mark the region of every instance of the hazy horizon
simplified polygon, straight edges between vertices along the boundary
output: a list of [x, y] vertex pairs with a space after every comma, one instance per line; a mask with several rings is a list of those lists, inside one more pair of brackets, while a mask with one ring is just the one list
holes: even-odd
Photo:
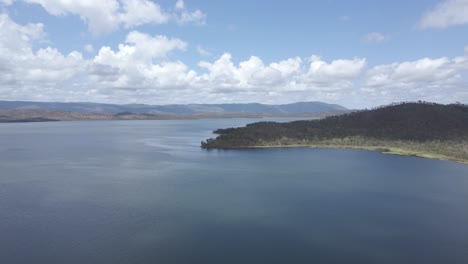
[[[217, 102], [209, 103], [186, 103], [164, 104], [138, 103], [107, 103], [87, 101], [68, 101], [70, 102], [63, 101], [34, 101], [12, 100], [0, 100], [0, 102], [13, 102], [36, 103], [48, 103], [55, 104], [53, 103], [66, 104], [85, 104], [122, 105], [120, 106], [129, 105], [135, 105], [158, 106], [163, 106], [178, 105], [182, 106], [197, 105], [237, 105], [260, 104], [270, 106], [290, 105], [294, 104], [307, 103], [321, 103], [341, 106], [351, 110], [354, 109], [364, 109], [371, 108], [380, 107], [392, 104], [396, 104], [408, 102], [409, 103], [415, 103], [421, 100], [410, 101], [390, 102], [388, 104], [376, 105], [371, 105], [367, 107], [359, 108], [354, 108], [348, 107], [344, 105], [336, 103], [332, 103], [321, 101], [300, 101], [285, 103], [279, 103], [275, 104], [254, 102], [243, 102], [221, 103], [215, 103]], [[443, 104], [456, 104], [461, 102], [455, 101], [454, 102], [440, 103]], [[434, 102], [424, 101], [430, 103], [438, 103]]]

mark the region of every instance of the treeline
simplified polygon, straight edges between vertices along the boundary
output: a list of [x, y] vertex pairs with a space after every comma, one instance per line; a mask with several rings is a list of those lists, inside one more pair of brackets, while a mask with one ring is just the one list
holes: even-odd
[[269, 122], [261, 122], [247, 125], [246, 127], [238, 128], [219, 129], [213, 132], [220, 135], [215, 139], [209, 139], [201, 144], [203, 148], [233, 148], [254, 146], [262, 142], [271, 142], [286, 138], [301, 141], [308, 141], [327, 140], [336, 138], [359, 137], [387, 140], [404, 140], [421, 142], [438, 140], [442, 141], [462, 139], [468, 139], [468, 106], [459, 103], [447, 105], [419, 101], [417, 102], [408, 102], [396, 103], [367, 110], [362, 110], [336, 116], [332, 116], [318, 120], [308, 120], [285, 123]]

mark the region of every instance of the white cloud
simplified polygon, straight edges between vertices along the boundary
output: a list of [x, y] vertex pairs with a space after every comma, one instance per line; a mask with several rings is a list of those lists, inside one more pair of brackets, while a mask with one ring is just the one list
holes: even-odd
[[202, 56], [209, 57], [207, 56], [212, 56], [212, 53], [200, 46], [197, 46], [197, 52]]
[[119, 20], [123, 23], [126, 28], [128, 28], [144, 24], [162, 24], [168, 22], [170, 18], [170, 15], [162, 11], [160, 6], [151, 1], [145, 0], [126, 0], [121, 2], [123, 10], [119, 15]]
[[48, 47], [47, 48], [38, 50], [34, 56], [27, 61], [29, 67], [25, 71], [25, 79], [32, 82], [55, 83], [67, 80], [75, 76], [83, 67], [84, 63], [81, 53], [74, 51], [67, 55], [63, 55], [58, 50]]
[[216, 61], [212, 63], [204, 61], [200, 62], [199, 65], [200, 67], [208, 70], [208, 73], [201, 76], [202, 80], [205, 82], [215, 82], [221, 87], [230, 87], [236, 85], [240, 83], [238, 70], [232, 61], [232, 57], [231, 54], [225, 53]]
[[284, 77], [289, 77], [293, 75], [301, 73], [303, 60], [298, 57], [294, 57], [296, 58], [289, 58], [289, 59], [277, 62], [270, 63], [270, 67], [277, 70], [281, 72]]
[[33, 42], [44, 39], [45, 35], [42, 24], [35, 24], [19, 25], [10, 19], [8, 15], [2, 14], [0, 17], [0, 68], [4, 69], [0, 75], [0, 85], [5, 85], [9, 83], [19, 83], [24, 84], [36, 82], [47, 83], [62, 81], [70, 78], [82, 68], [83, 62], [81, 54], [77, 52], [72, 52], [68, 55], [63, 55], [57, 50], [50, 47], [42, 48], [34, 52], [31, 47]]
[[[131, 95], [112, 95], [121, 98], [133, 98], [138, 94], [145, 94], [145, 98], [139, 98], [145, 102], [153, 97], [178, 98], [165, 103], [184, 102], [240, 102], [244, 101], [275, 102], [283, 102], [313, 100], [320, 100], [351, 105], [367, 106], [405, 100], [432, 100], [446, 102], [468, 100], [468, 95], [464, 88], [467, 84], [462, 75], [468, 68], [468, 56], [466, 55], [451, 59], [447, 58], [432, 59], [428, 58], [406, 62], [378, 65], [366, 70], [367, 61], [363, 58], [339, 59], [328, 62], [316, 56], [304, 60], [297, 57], [267, 64], [257, 56], [252, 56], [246, 60], [235, 63], [231, 54], [226, 53], [213, 61], [201, 61], [198, 66], [203, 70], [198, 72], [179, 61], [166, 61], [163, 56], [161, 62], [150, 60], [142, 61], [133, 56], [142, 45], [120, 45], [119, 51], [103, 50], [96, 56], [94, 65], [107, 65], [108, 69], [101, 69], [101, 79], [96, 79], [94, 84], [106, 91], [109, 87], [123, 88], [130, 87], [135, 90]], [[106, 62], [99, 59], [109, 52], [112, 59]]]
[[76, 15], [80, 17], [88, 26], [90, 31], [95, 35], [112, 32], [117, 30], [121, 27], [130, 28], [146, 24], [163, 24], [173, 20], [181, 24], [186, 24], [191, 23], [199, 25], [205, 23], [206, 19], [206, 15], [200, 10], [196, 10], [191, 12], [186, 9], [183, 1], [179, 0], [176, 4], [176, 11], [178, 12], [173, 13], [163, 10], [160, 5], [150, 0], [101, 0], [97, 1], [93, 0], [68, 1], [62, 0], [22, 0], [28, 3], [41, 5], [49, 14], [57, 16]]
[[193, 11], [189, 11], [186, 7], [185, 2], [182, 0], [178, 0], [175, 5], [175, 11], [176, 11], [173, 15], [173, 16], [177, 23], [182, 24], [189, 24], [202, 25], [206, 24], [206, 14], [200, 10], [198, 9], [197, 9]]
[[143, 64], [149, 64], [153, 62], [153, 60], [166, 57], [168, 53], [174, 50], [185, 50], [188, 44], [179, 39], [170, 39], [165, 36], [158, 35], [153, 37], [149, 35], [135, 31], [131, 31], [126, 38], [126, 44], [118, 44], [118, 51], [114, 51], [109, 47], [105, 46], [100, 49], [97, 55], [94, 59], [94, 63], [122, 67]]
[[364, 93], [363, 96], [375, 96], [376, 104], [384, 98], [386, 103], [393, 101], [412, 100], [419, 100], [436, 101], [448, 103], [458, 101], [468, 101], [468, 95], [466, 89], [467, 83], [462, 74], [468, 70], [468, 58], [465, 53], [465, 56], [452, 59], [444, 57], [436, 59], [427, 58], [411, 61], [375, 66], [366, 73], [363, 90], [369, 94]]
[[170, 52], [174, 50], [186, 50], [188, 44], [180, 39], [174, 38], [169, 38], [165, 36], [159, 35], [153, 37], [149, 35], [135, 31], [133, 31], [128, 34], [126, 38], [126, 42], [134, 45], [136, 49], [136, 55], [144, 59], [151, 59], [164, 57]]
[[201, 75], [200, 80], [210, 87], [220, 87], [229, 92], [250, 90], [261, 91], [307, 91], [312, 92], [320, 91], [345, 89], [349, 87], [349, 82], [360, 74], [365, 65], [365, 59], [343, 60], [336, 60], [329, 63], [321, 60], [317, 57], [313, 57], [310, 65], [306, 65], [303, 60], [298, 57], [271, 63], [267, 66], [260, 58], [253, 56], [237, 65], [232, 62], [232, 56], [226, 53], [213, 63], [207, 62], [200, 62], [199, 66], [207, 70], [209, 72]]
[[419, 26], [423, 28], [445, 28], [450, 26], [457, 25], [468, 24], [468, 0], [444, 0], [438, 4], [432, 9], [424, 14], [419, 23]]
[[97, 55], [93, 60], [93, 64], [90, 70], [93, 76], [93, 80], [109, 87], [124, 87], [144, 88], [153, 85], [158, 86], [165, 85], [169, 85], [168, 80], [172, 80], [176, 86], [182, 82], [176, 77], [189, 69], [181, 62], [170, 62], [164, 61], [158, 64], [154, 62], [163, 59], [165, 59], [170, 52], [177, 50], [185, 51], [187, 47], [187, 43], [179, 39], [171, 39], [164, 36], [152, 36], [135, 31], [128, 33], [126, 40], [126, 44], [119, 44], [118, 51], [114, 51], [109, 47], [102, 47], [99, 51]]
[[437, 83], [447, 83], [448, 80], [455, 80], [460, 78], [460, 74], [456, 69], [456, 63], [445, 57], [437, 59], [424, 58], [419, 60], [385, 65], [379, 65], [374, 67], [368, 71], [368, 77], [365, 84], [370, 87], [377, 87], [381, 88], [388, 87], [405, 87], [416, 88], [420, 86]]
[[19, 54], [28, 53], [32, 52], [30, 46], [32, 42], [36, 40], [40, 40], [45, 38], [46, 34], [43, 29], [44, 25], [40, 23], [34, 24], [19, 25], [12, 21], [7, 14], [0, 14], [0, 42], [2, 51], [0, 54], [5, 56], [13, 54]]
[[378, 32], [373, 32], [366, 34], [364, 37], [364, 41], [371, 43], [377, 43], [382, 42], [388, 40], [388, 36], [385, 35], [385, 34]]
[[202, 11], [197, 9], [198, 10], [196, 10], [192, 12], [187, 11], [183, 11], [180, 14], [176, 15], [176, 19], [179, 24], [187, 24], [192, 23], [198, 25], [204, 25], [206, 22], [206, 15]]
[[23, 0], [29, 3], [39, 4], [49, 13], [56, 16], [73, 15], [78, 15], [89, 27], [90, 31], [96, 34], [112, 32], [112, 31], [117, 30], [120, 24], [118, 13], [120, 6], [119, 2], [112, 0], [103, 0], [99, 1], [91, 0], [69, 1], [39, 0]]
[[366, 59], [358, 58], [351, 60], [335, 60], [330, 63], [328, 63], [322, 60], [317, 56], [311, 56], [311, 62], [309, 71], [307, 75], [311, 80], [324, 81], [328, 82], [332, 80], [347, 79], [351, 79], [355, 78], [359, 76], [366, 65]]
[[93, 58], [85, 59], [77, 50], [65, 55], [53, 47], [44, 47], [46, 35], [43, 24], [17, 24], [4, 13], [0, 18], [0, 99], [54, 101], [93, 101], [123, 103], [136, 102], [141, 103], [246, 102], [283, 103], [295, 101], [318, 100], [360, 107], [405, 100], [423, 100], [445, 102], [468, 102], [467, 82], [468, 62], [468, 51], [466, 46], [463, 55], [453, 58], [430, 58], [379, 65], [366, 69], [368, 61], [364, 58], [326, 60], [316, 56], [306, 58], [294, 57], [267, 63], [257, 56], [236, 62], [231, 54], [226, 53], [215, 59], [203, 61], [193, 68], [175, 58], [189, 46], [181, 39], [158, 35], [154, 36], [135, 31], [128, 33], [124, 41], [116, 48], [100, 47]]

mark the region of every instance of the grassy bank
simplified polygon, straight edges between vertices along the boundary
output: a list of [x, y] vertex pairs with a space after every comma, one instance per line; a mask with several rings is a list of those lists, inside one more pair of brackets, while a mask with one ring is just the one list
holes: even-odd
[[423, 102], [405, 102], [375, 108], [370, 110], [363, 110], [317, 120], [306, 120], [283, 123], [273, 122], [260, 122], [249, 124], [244, 127], [219, 129], [213, 132], [219, 136], [207, 140], [201, 143], [201, 147], [206, 149], [215, 148], [283, 147], [349, 148], [375, 150], [390, 154], [407, 155], [438, 159], [449, 160], [468, 163], [468, 106], [460, 104], [445, 105]]
[[379, 151], [386, 154], [402, 155], [407, 156], [414, 156], [433, 159], [454, 161], [468, 164], [468, 141], [435, 141], [421, 142], [397, 140], [383, 140], [359, 137], [348, 137], [346, 138], [339, 138], [324, 140], [296, 140], [285, 138], [270, 142], [260, 140], [257, 145], [247, 147], [250, 148], [272, 148], [295, 147], [330, 148], [357, 149]]

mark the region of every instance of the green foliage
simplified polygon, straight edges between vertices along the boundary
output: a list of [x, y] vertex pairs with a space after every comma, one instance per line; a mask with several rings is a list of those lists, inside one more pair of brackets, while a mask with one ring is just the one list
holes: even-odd
[[468, 148], [466, 144], [460, 142], [468, 142], [468, 106], [460, 104], [445, 105], [423, 102], [407, 103], [393, 104], [372, 109], [353, 112], [337, 116], [333, 116], [318, 120], [293, 121], [288, 123], [262, 122], [250, 124], [245, 127], [237, 128], [219, 129], [214, 132], [220, 135], [215, 139], [210, 139], [202, 143], [202, 148], [236, 148], [262, 146], [307, 145], [376, 146], [387, 147], [391, 146], [404, 147], [412, 146], [415, 151], [423, 145], [430, 146], [420, 151], [428, 151], [432, 153], [441, 152], [448, 156], [455, 155], [461, 158], [467, 158]]

